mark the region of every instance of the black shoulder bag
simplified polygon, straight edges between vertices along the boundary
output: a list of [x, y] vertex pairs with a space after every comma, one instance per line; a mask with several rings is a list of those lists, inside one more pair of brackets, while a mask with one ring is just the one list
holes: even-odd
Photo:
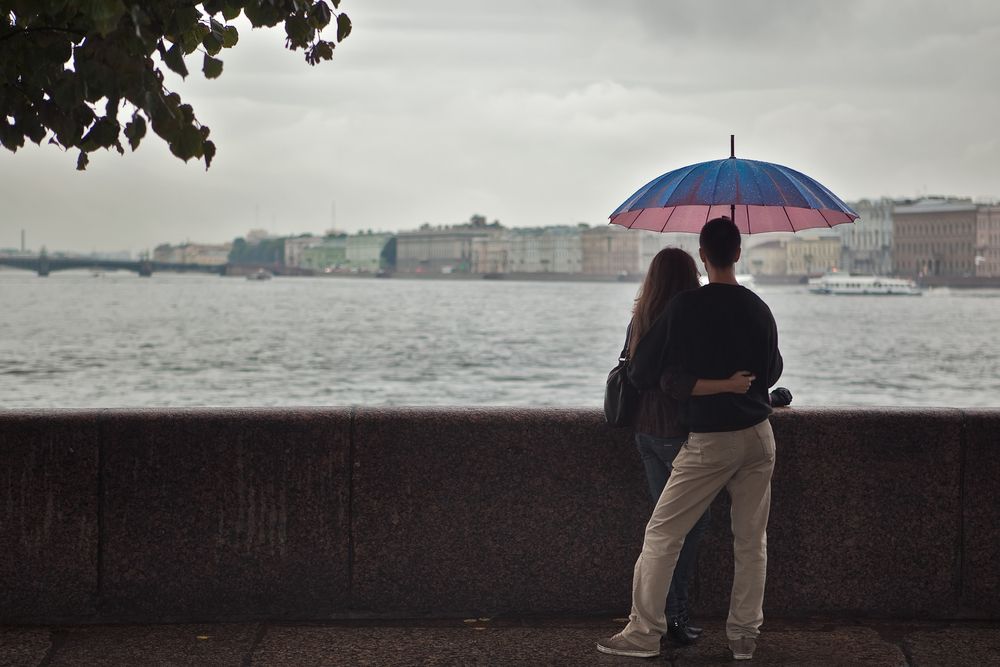
[[609, 425], [616, 427], [630, 427], [634, 424], [639, 398], [639, 391], [628, 381], [628, 346], [631, 329], [631, 322], [627, 328], [625, 344], [619, 357], [618, 364], [608, 375], [604, 401], [604, 410], [606, 419]]

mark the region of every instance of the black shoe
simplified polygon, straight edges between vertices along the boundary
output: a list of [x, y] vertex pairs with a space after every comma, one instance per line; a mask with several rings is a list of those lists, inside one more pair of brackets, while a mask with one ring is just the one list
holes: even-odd
[[671, 641], [680, 646], [686, 646], [695, 642], [698, 638], [698, 636], [689, 632], [688, 627], [679, 619], [672, 619], [668, 621], [667, 635]]
[[703, 632], [703, 628], [701, 627], [691, 625], [689, 618], [686, 612], [681, 615], [677, 618], [686, 626], [688, 633], [697, 636], [701, 636]]

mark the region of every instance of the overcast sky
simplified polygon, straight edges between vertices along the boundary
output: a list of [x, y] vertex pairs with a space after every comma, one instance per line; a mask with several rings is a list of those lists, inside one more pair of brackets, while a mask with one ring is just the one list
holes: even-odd
[[1000, 4], [994, 1], [764, 0], [753, 1], [569, 0], [342, 0], [355, 28], [330, 62], [310, 68], [300, 53], [285, 51], [283, 29], [244, 29], [237, 47], [225, 53], [222, 78], [205, 82], [197, 62], [187, 80], [168, 82], [210, 127], [219, 152], [208, 173], [200, 162], [181, 163], [151, 134], [135, 154], [94, 153], [87, 172], [75, 172], [76, 156], [47, 145], [0, 153], [0, 247], [17, 247], [21, 228], [27, 229], [28, 247], [55, 250], [143, 250], [164, 242], [223, 242], [258, 226], [278, 234], [368, 229], [395, 230], [462, 221], [477, 212], [511, 227], [586, 222], [599, 225], [630, 194], [657, 175], [692, 162], [728, 157], [728, 134], [735, 133], [738, 156], [786, 164], [815, 178], [845, 199], [930, 193], [1000, 198]]

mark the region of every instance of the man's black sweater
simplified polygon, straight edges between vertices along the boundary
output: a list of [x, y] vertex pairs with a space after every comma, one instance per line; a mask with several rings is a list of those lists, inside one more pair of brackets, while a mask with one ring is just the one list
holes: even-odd
[[[630, 380], [641, 388], [660, 381], [662, 388], [679, 400], [687, 399], [687, 421], [691, 432], [715, 432], [740, 430], [761, 423], [771, 412], [767, 390], [779, 380], [783, 366], [778, 344], [776, 325], [769, 308], [755, 293], [741, 286], [722, 283], [711, 283], [706, 286], [679, 294], [672, 299], [667, 309], [643, 338], [630, 364]], [[689, 397], [690, 383], [675, 381], [677, 376], [707, 379], [724, 379], [741, 370], [748, 370], [756, 377], [746, 394], [729, 393]]]

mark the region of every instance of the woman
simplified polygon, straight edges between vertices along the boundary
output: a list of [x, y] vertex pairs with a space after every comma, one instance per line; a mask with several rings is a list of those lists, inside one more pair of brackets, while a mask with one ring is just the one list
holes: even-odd
[[[653, 503], [658, 500], [671, 473], [673, 460], [687, 439], [687, 428], [684, 422], [682, 404], [667, 394], [666, 389], [680, 389], [680, 394], [745, 393], [753, 377], [741, 371], [724, 380], [705, 380], [664, 372], [666, 330], [669, 324], [662, 316], [670, 300], [678, 293], [699, 287], [698, 273], [693, 257], [679, 248], [665, 248], [656, 255], [650, 265], [635, 301], [627, 342], [630, 382], [641, 391], [635, 424], [635, 441], [644, 465]], [[667, 598], [668, 635], [676, 644], [687, 645], [696, 640], [702, 629], [689, 625], [688, 587], [700, 540], [710, 521], [711, 512], [707, 511], [687, 535], [674, 572]]]

